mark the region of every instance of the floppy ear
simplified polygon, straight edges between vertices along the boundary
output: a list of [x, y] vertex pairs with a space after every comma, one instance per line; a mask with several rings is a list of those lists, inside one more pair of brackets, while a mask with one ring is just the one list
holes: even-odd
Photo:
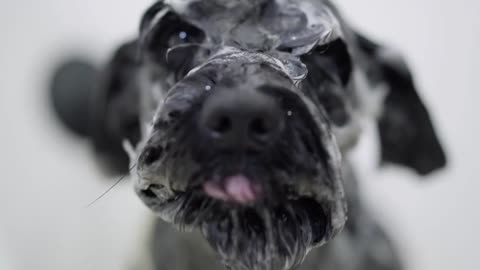
[[435, 132], [430, 116], [425, 106], [417, 93], [410, 71], [400, 55], [394, 54], [389, 50], [381, 47], [363, 37], [359, 36], [358, 40], [360, 47], [378, 63], [381, 77], [389, 87], [389, 92], [386, 97], [384, 105], [383, 112], [378, 121], [378, 127], [380, 138], [382, 164], [389, 163], [397, 164], [405, 166], [415, 170], [419, 175], [425, 175], [445, 166], [447, 161], [444, 151]]
[[75, 59], [67, 61], [57, 69], [52, 79], [50, 93], [53, 108], [59, 118], [69, 129], [77, 134], [89, 139], [93, 144], [97, 156], [108, 173], [118, 174], [127, 172], [129, 160], [122, 146], [122, 140], [127, 139], [135, 145], [140, 139], [140, 130], [138, 100], [139, 96], [135, 83], [138, 67], [135, 55], [137, 44], [136, 40], [121, 46], [114, 54], [110, 62], [101, 70], [82, 59]]
[[137, 42], [134, 41], [124, 44], [116, 50], [111, 59], [99, 76], [95, 93], [92, 99], [93, 101], [90, 111], [91, 117], [90, 121], [91, 137], [96, 151], [106, 162], [107, 167], [112, 170], [111, 173], [124, 173], [128, 169], [129, 159], [123, 148], [122, 144], [123, 140], [127, 140], [134, 145], [140, 140], [139, 92], [136, 82], [136, 75], [138, 71], [138, 59], [136, 58]]
[[342, 85], [346, 85], [350, 79], [352, 72], [352, 60], [346, 44], [342, 38], [339, 38], [327, 44], [315, 48], [315, 53], [317, 57], [317, 61], [324, 61], [324, 69], [327, 73], [332, 79], [339, 79]]
[[309, 73], [304, 83], [308, 85], [307, 89], [311, 89], [310, 95], [320, 104], [322, 105], [333, 123], [337, 126], [344, 126], [350, 119], [345, 98], [346, 93], [345, 88], [351, 77], [352, 71], [352, 60], [346, 44], [343, 39], [339, 38], [329, 43], [315, 48], [308, 54], [301, 56], [301, 60], [307, 67]]
[[390, 87], [390, 91], [386, 98], [383, 113], [378, 122], [382, 151], [382, 161], [395, 163], [407, 166], [414, 169], [418, 174], [425, 175], [446, 165], [446, 156], [438, 139], [428, 112], [425, 106], [418, 95], [414, 86], [412, 78], [407, 69], [399, 69], [385, 61], [383, 68], [384, 75], [387, 82]]

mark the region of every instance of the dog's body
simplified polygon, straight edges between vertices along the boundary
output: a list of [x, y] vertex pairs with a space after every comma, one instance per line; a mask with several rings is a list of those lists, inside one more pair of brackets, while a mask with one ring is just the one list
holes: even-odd
[[[359, 138], [364, 119], [378, 121], [383, 161], [407, 166], [424, 175], [445, 165], [445, 156], [434, 133], [429, 117], [414, 88], [411, 76], [401, 57], [365, 38], [352, 30], [329, 1], [252, 0], [248, 1], [211, 0], [207, 1], [158, 1], [146, 13], [142, 21], [140, 38], [119, 48], [101, 80], [100, 88], [94, 92], [93, 116], [87, 119], [89, 130], [82, 130], [95, 141], [96, 148], [126, 168], [126, 155], [122, 154], [122, 141], [130, 141], [130, 162], [135, 168], [135, 190], [142, 200], [167, 223], [159, 220], [151, 237], [151, 269], [184, 270], [198, 269], [275, 270], [301, 269], [312, 270], [401, 269], [401, 264], [391, 243], [362, 204], [347, 155]], [[171, 224], [191, 232], [187, 233], [174, 232]]]

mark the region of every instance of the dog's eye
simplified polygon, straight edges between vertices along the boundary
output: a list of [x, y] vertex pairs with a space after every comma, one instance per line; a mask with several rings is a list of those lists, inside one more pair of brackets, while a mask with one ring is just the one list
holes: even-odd
[[152, 29], [151, 34], [150, 40], [157, 44], [155, 45], [167, 48], [173, 47], [177, 45], [188, 43], [193, 43], [195, 44], [202, 43], [205, 38], [205, 35], [202, 30], [191, 24], [185, 21], [176, 14], [174, 13], [168, 13], [162, 20], [158, 22], [156, 26]]
[[203, 31], [195, 26], [185, 21], [176, 14], [172, 12], [170, 12], [163, 17], [158, 23], [150, 29], [145, 37], [144, 47], [148, 53], [160, 62], [165, 63], [166, 52], [170, 49], [179, 45], [190, 44], [200, 44], [205, 40], [205, 35]]
[[202, 41], [199, 37], [201, 35], [195, 32], [197, 31], [180, 30], [172, 35], [169, 39], [168, 41], [168, 45], [170, 48], [175, 46], [178, 45], [188, 43], [198, 43]]

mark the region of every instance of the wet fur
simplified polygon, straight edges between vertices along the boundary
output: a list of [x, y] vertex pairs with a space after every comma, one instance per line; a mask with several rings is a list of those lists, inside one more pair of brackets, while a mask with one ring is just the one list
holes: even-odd
[[[346, 190], [349, 206], [349, 220], [343, 232], [325, 246], [313, 249], [299, 268], [299, 270], [361, 270], [365, 269], [378, 270], [403, 270], [402, 258], [398, 253], [394, 245], [364, 206], [361, 198], [358, 193], [358, 189], [352, 169], [347, 161], [343, 171], [345, 175]], [[137, 269], [168, 270], [172, 269], [179, 270], [205, 269], [220, 270], [225, 269], [218, 259], [217, 255], [208, 245], [199, 231], [185, 233], [176, 231], [170, 224], [161, 221], [155, 221], [149, 233], [140, 252], [148, 254], [147, 261], [141, 261]], [[265, 267], [259, 269], [278, 269]]]
[[[238, 56], [231, 55], [235, 63], [222, 68], [212, 63], [187, 78], [170, 90], [171, 95], [167, 95], [163, 109], [157, 115], [153, 131], [139, 159], [139, 180], [147, 179], [147, 186], [138, 185], [137, 192], [147, 205], [164, 219], [184, 229], [199, 229], [217, 253], [221, 255], [224, 264], [234, 269], [289, 269], [300, 264], [310, 249], [323, 243], [333, 236], [340, 227], [331, 222], [332, 217], [338, 218], [338, 196], [344, 196], [335, 183], [338, 176], [330, 163], [331, 156], [317, 139], [324, 137], [327, 144], [334, 144], [324, 135], [332, 133], [327, 129], [321, 131], [316, 129], [317, 124], [300, 98], [289, 90], [289, 86], [294, 87], [285, 75], [280, 74], [273, 68], [248, 62], [249, 56], [239, 52]], [[277, 86], [273, 82], [263, 90], [281, 98], [283, 111], [291, 110], [292, 114], [284, 131], [276, 136], [280, 139], [271, 145], [264, 146], [263, 152], [240, 155], [233, 153], [218, 153], [218, 149], [212, 148], [209, 140], [202, 141], [201, 127], [197, 127], [198, 108], [194, 103], [184, 107], [183, 101], [203, 104], [203, 99], [215, 94], [215, 89], [230, 86], [242, 85], [247, 89], [254, 89], [256, 83], [268, 82], [276, 77]], [[238, 170], [253, 179], [261, 179], [267, 196], [254, 208], [245, 208], [206, 198], [196, 187], [209, 178], [224, 177]], [[163, 148], [164, 155], [151, 159], [153, 148]], [[191, 86], [211, 84], [211, 94]], [[207, 74], [213, 69], [215, 75], [220, 68], [222, 73], [209, 82]], [[177, 112], [174, 120], [168, 118], [172, 111]], [[198, 130], [193, 137], [190, 130]], [[285, 194], [284, 189], [294, 191]], [[315, 201], [307, 196], [316, 196]], [[193, 100], [192, 95], [200, 95]]]
[[[348, 153], [360, 137], [363, 123], [367, 118], [378, 122], [383, 162], [407, 166], [424, 175], [444, 166], [446, 161], [428, 114], [417, 94], [408, 69], [400, 56], [356, 33], [329, 1], [246, 1], [242, 2], [213, 0], [194, 3], [194, 10], [175, 1], [159, 1], [149, 8], [142, 20], [139, 38], [121, 47], [103, 73], [97, 91], [93, 95], [92, 112], [87, 130], [80, 132], [92, 138], [98, 151], [110, 158], [117, 168], [128, 168], [126, 156], [122, 152], [122, 142], [126, 140], [137, 147], [129, 162], [137, 165], [134, 175], [136, 193], [163, 221], [157, 222], [150, 238], [150, 268], [172, 270], [212, 269], [253, 270], [286, 270], [290, 269], [313, 270], [401, 269], [401, 264], [394, 247], [364, 207], [358, 192], [353, 171], [348, 161]], [[290, 114], [288, 124], [277, 140], [260, 153], [251, 153], [244, 156], [218, 152], [202, 135], [198, 122], [199, 111], [205, 100], [219, 88], [240, 90], [239, 85], [275, 96], [280, 101], [282, 109]], [[254, 207], [241, 207], [207, 198], [199, 191], [199, 185], [208, 178], [221, 178], [239, 171], [254, 179], [261, 179], [268, 195]], [[311, 27], [292, 31], [277, 28], [280, 16], [296, 16], [303, 11]], [[177, 26], [191, 34], [191, 40], [186, 44], [167, 45]], [[269, 36], [257, 30], [255, 16], [261, 16]], [[282, 13], [286, 3], [294, 3], [298, 8]], [[225, 12], [225, 6], [235, 2], [236, 7]], [[178, 229], [193, 232], [185, 233], [173, 231], [172, 224]], [[166, 12], [166, 3], [174, 7]], [[346, 223], [346, 205], [349, 219]]]

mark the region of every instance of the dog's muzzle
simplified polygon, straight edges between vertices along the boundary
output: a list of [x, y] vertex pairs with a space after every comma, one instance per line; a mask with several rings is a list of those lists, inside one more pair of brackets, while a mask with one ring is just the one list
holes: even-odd
[[310, 249], [327, 241], [341, 229], [346, 219], [340, 175], [340, 163], [335, 144], [322, 110], [316, 107], [301, 93], [296, 80], [288, 70], [294, 70], [275, 58], [265, 54], [234, 51], [224, 54], [219, 54], [195, 69], [168, 91], [167, 96], [157, 112], [151, 134], [139, 151], [136, 187], [137, 193], [144, 202], [161, 217], [183, 229], [199, 229], [228, 266], [232, 269], [289, 269], [301, 263]]

